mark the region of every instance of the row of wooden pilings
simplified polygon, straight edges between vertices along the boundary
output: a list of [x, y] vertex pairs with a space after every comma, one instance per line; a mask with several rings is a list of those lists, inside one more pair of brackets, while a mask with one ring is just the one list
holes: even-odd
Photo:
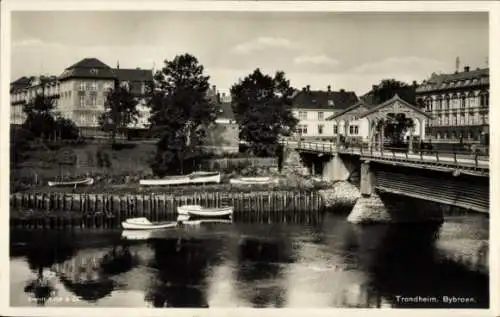
[[265, 192], [237, 193], [203, 192], [186, 195], [160, 194], [100, 194], [78, 193], [37, 193], [31, 192], [10, 194], [11, 225], [17, 227], [43, 228], [64, 227], [118, 227], [125, 219], [135, 217], [146, 217], [151, 221], [171, 221], [177, 219], [177, 207], [182, 205], [193, 204], [210, 207], [234, 206], [233, 220], [247, 222], [289, 222], [306, 223], [315, 222], [319, 217], [323, 209], [323, 199], [319, 193], [312, 191], [269, 191]]

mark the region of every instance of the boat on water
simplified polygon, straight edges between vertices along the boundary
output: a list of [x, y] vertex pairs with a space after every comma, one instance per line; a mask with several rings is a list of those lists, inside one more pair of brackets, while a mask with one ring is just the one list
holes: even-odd
[[223, 217], [232, 216], [234, 209], [232, 206], [227, 207], [215, 208], [209, 208], [203, 207], [199, 205], [184, 205], [177, 207], [178, 215], [187, 215], [191, 217]]
[[278, 179], [269, 177], [241, 177], [239, 178], [234, 178], [230, 179], [230, 184], [240, 184], [244, 185], [257, 184], [274, 184], [278, 183]]
[[94, 183], [94, 179], [92, 178], [85, 178], [85, 179], [66, 181], [48, 181], [48, 186], [53, 187], [64, 187], [73, 186], [84, 185], [89, 186], [93, 184]]
[[140, 185], [149, 186], [160, 186], [177, 185], [200, 184], [221, 183], [221, 174], [218, 172], [209, 172], [199, 171], [186, 175], [170, 176], [160, 179], [144, 179], [139, 181]]
[[178, 223], [173, 221], [165, 222], [150, 222], [147, 218], [143, 217], [137, 218], [131, 218], [127, 219], [121, 223], [123, 228], [127, 230], [147, 230], [160, 229], [173, 228], [177, 227]]

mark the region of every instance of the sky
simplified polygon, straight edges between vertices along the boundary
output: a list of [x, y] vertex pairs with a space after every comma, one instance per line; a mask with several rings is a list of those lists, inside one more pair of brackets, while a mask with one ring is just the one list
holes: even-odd
[[60, 75], [65, 68], [86, 57], [94, 57], [114, 68], [118, 61], [121, 68], [161, 68], [166, 60], [172, 60], [177, 54], [189, 53], [195, 56], [204, 67], [212, 85], [216, 85], [221, 92], [227, 92], [232, 85], [258, 68], [272, 76], [278, 69], [284, 71], [292, 86], [299, 89], [307, 85], [313, 90], [325, 90], [329, 84], [335, 90], [344, 89], [362, 95], [384, 78], [393, 78], [410, 83], [414, 80], [421, 82], [434, 73], [449, 73], [455, 71], [456, 58], [460, 57], [460, 69], [467, 65], [472, 68], [488, 66], [488, 13], [410, 13], [268, 12], [197, 12], [151, 11], [147, 12], [89, 11], [27, 11], [12, 13], [11, 79], [32, 75]]

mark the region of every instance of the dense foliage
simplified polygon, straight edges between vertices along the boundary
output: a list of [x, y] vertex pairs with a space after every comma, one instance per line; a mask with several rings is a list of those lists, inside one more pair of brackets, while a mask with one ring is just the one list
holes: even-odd
[[264, 74], [257, 68], [253, 73], [249, 75], [239, 82], [231, 87], [232, 105], [236, 120], [239, 126], [239, 134], [240, 140], [247, 142], [250, 151], [257, 156], [275, 156], [279, 149], [279, 141], [282, 136], [289, 135], [294, 130], [298, 120], [293, 116], [291, 108], [293, 90], [285, 76], [284, 72], [278, 71], [274, 77]]
[[209, 82], [209, 76], [204, 75], [204, 67], [200, 65], [196, 57], [189, 54], [176, 56], [172, 61], [166, 60], [163, 69], [157, 72], [154, 77], [155, 83], [149, 102], [151, 108], [150, 127], [152, 135], [159, 138], [156, 155], [151, 166], [155, 174], [162, 176], [188, 172], [195, 167], [197, 158], [200, 154], [197, 146], [201, 145], [206, 135], [206, 129], [214, 123], [216, 117], [215, 110], [215, 102], [208, 96]]
[[104, 111], [99, 118], [99, 123], [102, 130], [111, 134], [112, 143], [115, 143], [117, 133], [124, 133], [131, 123], [136, 123], [138, 119], [139, 113], [136, 107], [138, 103], [137, 99], [133, 96], [129, 90], [124, 87], [118, 87], [109, 91], [108, 91], [104, 107]]

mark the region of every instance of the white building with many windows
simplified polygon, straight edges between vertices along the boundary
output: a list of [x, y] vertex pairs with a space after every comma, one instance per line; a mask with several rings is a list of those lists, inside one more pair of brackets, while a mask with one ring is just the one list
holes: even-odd
[[[296, 130], [296, 136], [306, 140], [321, 140], [330, 141], [335, 139], [339, 130], [337, 126], [328, 118], [356, 103], [359, 100], [354, 92], [348, 92], [342, 89], [339, 91], [332, 91], [330, 86], [324, 91], [312, 91], [308, 85], [300, 91], [296, 92], [292, 99], [293, 114], [299, 121]], [[359, 132], [353, 130], [353, 134]]]
[[146, 93], [147, 85], [153, 81], [152, 70], [134, 69], [128, 69], [112, 68], [95, 58], [86, 58], [65, 69], [59, 77], [53, 76], [29, 77], [23, 77], [11, 83], [11, 124], [22, 124], [25, 118], [22, 111], [23, 105], [30, 101], [38, 94], [54, 98], [56, 111], [60, 113], [62, 117], [70, 119], [77, 125], [84, 136], [92, 136], [103, 134], [99, 129], [99, 116], [104, 112], [104, 105], [109, 90], [114, 88], [118, 85], [126, 85], [134, 96], [138, 97], [138, 109], [141, 114], [139, 121], [133, 128], [142, 129], [146, 128], [149, 116], [149, 110], [143, 103], [140, 97]]
[[432, 139], [441, 142], [457, 142], [461, 140], [464, 142], [479, 142], [481, 135], [489, 134], [489, 68], [471, 70], [467, 65], [462, 71], [449, 74], [434, 74], [428, 79], [423, 82], [416, 90], [419, 103], [424, 105], [425, 111], [433, 117], [426, 128], [427, 135]]

